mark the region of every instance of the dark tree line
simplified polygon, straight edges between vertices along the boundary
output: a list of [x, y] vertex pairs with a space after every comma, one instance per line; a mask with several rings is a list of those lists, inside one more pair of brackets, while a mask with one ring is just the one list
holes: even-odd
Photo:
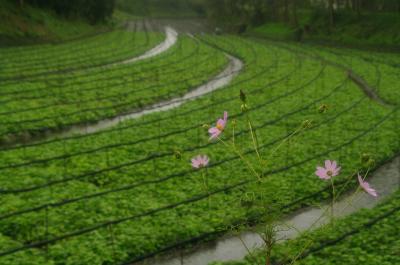
[[116, 6], [120, 9], [131, 13], [137, 15], [153, 15], [152, 12], [157, 11], [161, 11], [160, 13], [170, 14], [171, 15], [175, 14], [184, 13], [188, 11], [193, 11], [199, 15], [204, 15], [205, 7], [204, 0], [116, 0]]
[[326, 1], [313, 1], [319, 3], [323, 8], [324, 4], [328, 8], [329, 12], [329, 18], [331, 26], [333, 26], [335, 22], [335, 13], [343, 10], [350, 11], [357, 14], [360, 17], [363, 12], [396, 12], [400, 13], [400, 0], [330, 0]]
[[154, 6], [158, 10], [174, 11], [178, 13], [188, 9], [195, 10], [199, 15], [203, 15], [207, 14], [209, 18], [226, 24], [239, 26], [242, 25], [256, 25], [271, 21], [283, 21], [294, 26], [298, 26], [298, 13], [300, 9], [308, 9], [326, 13], [326, 17], [330, 25], [334, 27], [335, 21], [335, 14], [343, 10], [350, 12], [360, 16], [365, 12], [400, 12], [400, 0], [17, 0], [22, 7], [26, 2], [35, 6], [52, 9], [60, 15], [67, 17], [83, 17], [94, 23], [107, 19], [111, 16], [116, 5], [121, 9], [139, 15], [147, 15]]
[[298, 13], [300, 9], [306, 9], [321, 13], [325, 15], [330, 25], [334, 27], [335, 21], [335, 13], [343, 11], [353, 13], [360, 16], [365, 12], [400, 12], [400, 0], [203, 0], [204, 7], [207, 11], [210, 18], [220, 21], [223, 20], [228, 23], [235, 23], [239, 25], [255, 25], [270, 21], [282, 21], [298, 26]]
[[298, 24], [297, 9], [299, 4], [299, 0], [204, 0], [205, 8], [209, 17], [214, 20], [238, 27], [239, 31], [248, 25], [259, 25], [266, 22], [275, 21], [284, 21], [296, 25]]
[[84, 18], [93, 23], [96, 23], [107, 19], [112, 16], [115, 4], [115, 0], [18, 0], [22, 8], [24, 4], [29, 4], [38, 7], [43, 8], [47, 8], [55, 11], [58, 15], [63, 16], [67, 18], [75, 17], [79, 17]]

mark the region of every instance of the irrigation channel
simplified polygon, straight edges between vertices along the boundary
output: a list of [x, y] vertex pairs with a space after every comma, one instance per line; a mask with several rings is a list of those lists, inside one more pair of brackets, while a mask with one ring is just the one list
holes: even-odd
[[138, 111], [120, 115], [110, 119], [106, 119], [93, 124], [73, 126], [66, 130], [60, 133], [56, 133], [52, 136], [62, 137], [66, 137], [77, 134], [90, 134], [114, 126], [123, 121], [142, 117], [142, 116], [157, 112], [166, 111], [178, 107], [186, 102], [196, 99], [206, 94], [223, 87], [229, 84], [233, 78], [239, 74], [243, 67], [242, 61], [230, 55], [226, 54], [229, 60], [228, 66], [219, 74], [204, 84], [190, 91], [181, 97], [175, 98], [165, 101], [159, 102]]
[[128, 64], [147, 59], [153, 57], [162, 53], [166, 51], [174, 45], [176, 44], [178, 38], [178, 34], [177, 31], [170, 27], [166, 27], [165, 30], [166, 37], [164, 41], [155, 47], [141, 55], [136, 57], [132, 58], [106, 66], [107, 67], [118, 65]]
[[[263, 247], [263, 241], [256, 231], [257, 227], [247, 231], [243, 231], [236, 235], [227, 235], [213, 242], [202, 243], [192, 248], [180, 251], [174, 250], [162, 256], [147, 259], [135, 264], [142, 265], [206, 265], [215, 261], [228, 261], [241, 260], [248, 254], [248, 250]], [[219, 74], [204, 84], [193, 89], [183, 96], [160, 102], [134, 112], [122, 114], [113, 118], [103, 120], [93, 124], [73, 126], [63, 131], [48, 134], [45, 138], [66, 137], [77, 134], [90, 134], [116, 125], [122, 121], [139, 118], [145, 115], [157, 112], [166, 111], [180, 106], [186, 102], [193, 100], [227, 85], [240, 73], [244, 65], [242, 61], [230, 55], [226, 54], [229, 60], [227, 67]], [[383, 200], [396, 191], [400, 185], [400, 156], [375, 170], [367, 181], [378, 191], [380, 197], [374, 198], [362, 192], [345, 194], [335, 202], [334, 207], [335, 218], [342, 218], [363, 208], [372, 208], [379, 202]], [[319, 208], [308, 207], [291, 214], [283, 219], [278, 226], [277, 238], [282, 241], [294, 238], [304, 231], [317, 228], [329, 222], [329, 216], [322, 217], [324, 212], [329, 212], [330, 204], [326, 204]], [[110, 67], [119, 64], [127, 64], [150, 58], [168, 50], [177, 42], [178, 32], [171, 27], [165, 27], [166, 39], [154, 48], [139, 56], [102, 67]], [[366, 83], [347, 68], [349, 72], [349, 78], [359, 86], [370, 97], [378, 101], [379, 97], [372, 93], [372, 89], [365, 90]]]
[[[229, 84], [241, 71], [244, 65], [242, 61], [228, 54], [225, 54], [229, 60], [229, 62], [224, 70], [200, 86], [192, 89], [183, 96], [164, 101], [151, 105], [139, 110], [135, 110], [130, 112], [121, 114], [114, 117], [102, 120], [95, 123], [74, 125], [59, 131], [48, 131], [38, 136], [31, 139], [30, 143], [41, 141], [54, 138], [61, 138], [79, 134], [89, 134], [112, 127], [125, 120], [136, 119], [148, 114], [169, 110], [178, 107], [186, 102], [196, 99], [215, 90], [219, 89]], [[127, 60], [107, 65], [103, 65], [104, 68], [109, 68], [117, 65], [134, 63], [135, 62], [156, 56], [166, 51], [177, 43], [178, 33], [174, 28], [167, 26], [165, 29], [166, 37], [164, 41], [152, 49], [141, 55]], [[190, 37], [194, 38], [194, 35], [188, 34]]]
[[[179, 251], [175, 250], [160, 257], [150, 258], [146, 260], [135, 264], [140, 265], [206, 265], [212, 262], [219, 261], [233, 261], [243, 259], [248, 253], [248, 249], [252, 250], [263, 247], [263, 241], [258, 233], [255, 232], [257, 228], [250, 230], [241, 232], [237, 235], [231, 235], [225, 236], [216, 241], [207, 243], [200, 244], [192, 249]], [[394, 159], [380, 167], [368, 178], [368, 182], [377, 190], [379, 196], [375, 198], [361, 191], [357, 192], [349, 192], [336, 201], [333, 207], [335, 218], [342, 218], [358, 211], [364, 208], [372, 208], [396, 191], [400, 186], [400, 155]], [[329, 222], [330, 216], [323, 213], [330, 212], [331, 207], [328, 203], [319, 208], [315, 208], [311, 207], [300, 210], [286, 217], [277, 226], [277, 237], [280, 242], [294, 238], [304, 231], [316, 229]]]

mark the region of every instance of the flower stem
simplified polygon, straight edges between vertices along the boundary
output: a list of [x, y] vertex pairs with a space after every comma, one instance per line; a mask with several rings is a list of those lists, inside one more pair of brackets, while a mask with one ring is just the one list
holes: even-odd
[[235, 145], [235, 127], [237, 126], [233, 126], [232, 133], [232, 143], [234, 147]]
[[263, 163], [263, 161], [259, 152], [259, 148], [258, 139], [255, 131], [253, 127], [252, 123], [248, 114], [246, 112], [246, 116], [248, 124], [252, 139], [253, 146], [259, 160], [262, 165]]
[[218, 140], [222, 143], [227, 147], [232, 149], [240, 158], [252, 172], [258, 179], [260, 182], [261, 180], [261, 178], [259, 173], [257, 173], [257, 172], [252, 165], [236, 147], [235, 145], [230, 145], [220, 138], [218, 136]]
[[[208, 178], [207, 173], [208, 172], [204, 173], [204, 170], [202, 170], [202, 174], [200, 175], [202, 175], [203, 183], [205, 191], [207, 194], [207, 195], [210, 195], [209, 191], [208, 182]], [[208, 206], [210, 209], [210, 197], [208, 196]]]
[[[292, 259], [292, 261], [289, 265], [293, 265], [301, 256], [306, 250], [308, 247], [312, 245], [315, 241], [315, 239], [310, 238], [304, 245], [304, 246], [301, 251], [300, 250], [296, 257]], [[357, 172], [357, 171], [349, 175], [348, 179], [345, 183], [335, 194], [336, 197], [340, 196], [346, 189], [347, 185], [348, 185], [352, 178]], [[327, 206], [323, 211], [321, 215], [310, 225], [308, 229], [311, 230], [314, 226], [318, 224], [318, 223], [323, 217], [328, 215], [330, 210]], [[352, 196], [353, 198], [360, 188], [359, 186], [356, 191]], [[341, 211], [346, 210], [347, 206], [345, 208], [341, 209]], [[350, 201], [348, 205], [350, 205], [352, 201]], [[331, 181], [333, 185], [333, 181], [331, 179]], [[370, 170], [369, 168], [367, 172]]]
[[[348, 202], [347, 205], [341, 210], [345, 210], [350, 206], [351, 206], [353, 201], [354, 201], [355, 196], [361, 189], [359, 185], [358, 184], [356, 191], [348, 198]], [[366, 178], [369, 173], [370, 169], [371, 168], [368, 168], [365, 174], [364, 180]]]
[[331, 178], [330, 181], [331, 181], [332, 193], [331, 208], [331, 221], [333, 225], [334, 219], [334, 211], [335, 195], [335, 188], [333, 178]]
[[270, 155], [272, 157], [283, 145], [285, 143], [288, 141], [297, 134], [301, 132], [304, 129], [303, 126], [301, 126], [298, 128], [285, 138], [280, 143], [272, 152]]

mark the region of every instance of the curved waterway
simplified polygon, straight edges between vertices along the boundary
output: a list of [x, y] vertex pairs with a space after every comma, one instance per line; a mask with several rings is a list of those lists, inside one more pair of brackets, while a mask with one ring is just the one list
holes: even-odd
[[176, 44], [176, 43], [178, 39], [178, 34], [176, 30], [170, 27], [166, 27], [165, 30], [166, 37], [164, 41], [155, 47], [141, 55], [136, 57], [132, 58], [106, 66], [107, 67], [118, 65], [128, 64], [147, 59], [158, 55], [166, 51]]
[[[252, 230], [248, 230], [234, 236], [225, 236], [216, 241], [209, 243], [201, 244], [193, 249], [180, 252], [175, 251], [156, 258], [151, 258], [134, 264], [141, 265], [206, 265], [212, 262], [219, 261], [229, 261], [242, 260], [248, 253], [248, 249], [252, 250], [263, 246], [263, 242], [259, 235]], [[378, 203], [394, 193], [400, 186], [400, 156], [390, 162], [380, 167], [368, 178], [368, 182], [377, 190], [379, 197], [375, 198], [363, 192], [349, 193], [341, 197], [334, 205], [335, 218], [342, 218], [358, 211], [364, 208], [373, 208]], [[320, 208], [315, 208], [311, 207], [300, 210], [286, 217], [282, 221], [285, 225], [278, 226], [277, 231], [277, 238], [282, 241], [294, 238], [304, 231], [318, 228], [329, 222], [329, 216], [323, 214], [330, 211], [330, 206], [324, 205]]]
[[225, 55], [229, 58], [229, 62], [226, 68], [216, 76], [204, 84], [194, 89], [193, 89], [183, 96], [160, 102], [159, 102], [141, 110], [125, 114], [120, 115], [110, 119], [106, 119], [93, 124], [85, 125], [80, 125], [74, 126], [64, 131], [52, 136], [55, 137], [66, 137], [77, 134], [89, 134], [112, 127], [125, 120], [136, 119], [149, 114], [157, 112], [166, 111], [177, 107], [189, 101], [194, 100], [204, 95], [221, 88], [229, 84], [235, 76], [239, 74], [243, 67], [242, 61], [230, 55]]

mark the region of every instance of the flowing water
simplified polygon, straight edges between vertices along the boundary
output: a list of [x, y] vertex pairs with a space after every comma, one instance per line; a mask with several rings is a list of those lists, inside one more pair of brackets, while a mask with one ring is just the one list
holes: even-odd
[[[253, 231], [243, 231], [239, 235], [231, 236], [225, 236], [214, 242], [202, 244], [194, 249], [183, 252], [173, 252], [157, 258], [152, 258], [136, 264], [147, 265], [206, 265], [215, 261], [233, 261], [243, 259], [248, 253], [248, 249], [259, 248], [263, 246], [263, 242], [259, 235]], [[400, 188], [400, 156], [390, 162], [382, 166], [372, 174], [368, 181], [378, 192], [379, 197], [375, 198], [361, 191], [354, 193], [349, 193], [341, 197], [334, 205], [334, 212], [336, 218], [344, 217], [356, 212], [363, 208], [372, 208], [378, 203], [386, 198]], [[329, 222], [329, 214], [323, 214], [330, 211], [330, 206], [324, 205], [320, 208], [309, 208], [303, 209], [288, 216], [282, 220], [283, 225], [278, 226], [277, 238], [281, 241], [294, 238], [304, 231], [315, 229]]]
[[123, 121], [138, 118], [151, 113], [166, 111], [178, 107], [184, 103], [198, 98], [213, 91], [221, 88], [229, 84], [234, 77], [239, 74], [243, 67], [243, 63], [238, 59], [230, 55], [226, 55], [229, 60], [228, 66], [220, 73], [215, 77], [204, 84], [190, 91], [182, 97], [175, 98], [157, 103], [141, 110], [126, 114], [120, 115], [110, 119], [106, 119], [90, 125], [80, 125], [74, 126], [56, 135], [59, 137], [66, 137], [77, 134], [89, 134], [112, 127]]
[[124, 64], [128, 64], [147, 59], [158, 55], [166, 51], [176, 44], [178, 38], [178, 34], [174, 29], [170, 27], [166, 27], [165, 30], [166, 37], [164, 41], [152, 49], [139, 56], [120, 62], [110, 65], [112, 66]]

